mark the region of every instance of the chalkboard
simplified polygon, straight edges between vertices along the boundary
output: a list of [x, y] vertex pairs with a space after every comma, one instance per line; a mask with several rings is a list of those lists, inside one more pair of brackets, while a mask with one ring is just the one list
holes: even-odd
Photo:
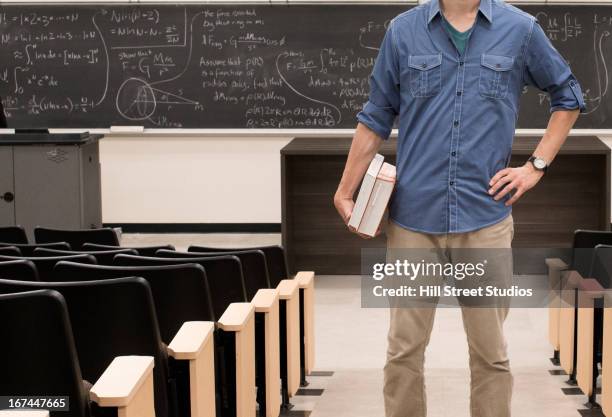
[[[380, 42], [390, 19], [408, 8], [404, 5], [219, 5], [206, 4], [172, 5], [90, 5], [0, 5], [0, 93], [10, 127], [104, 128], [114, 125], [140, 125], [150, 128], [238, 128], [333, 129], [354, 127], [356, 113], [367, 99], [368, 80]], [[520, 6], [537, 16], [550, 38], [570, 63], [584, 90], [589, 112], [579, 119], [578, 128], [612, 128], [612, 102], [610, 98], [608, 65], [612, 64], [612, 6], [544, 6]], [[524, 92], [518, 128], [543, 128], [546, 124], [549, 106], [547, 96], [531, 89]]]

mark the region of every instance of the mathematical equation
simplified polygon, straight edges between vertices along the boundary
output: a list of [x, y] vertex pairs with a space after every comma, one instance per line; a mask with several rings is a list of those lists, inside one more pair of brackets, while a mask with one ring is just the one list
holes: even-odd
[[[369, 96], [368, 82], [383, 35], [391, 18], [405, 10], [405, 6], [294, 6], [288, 7], [258, 6], [112, 6], [11, 6], [4, 7], [0, 13], [0, 91], [10, 123], [27, 125], [33, 123], [62, 127], [107, 127], [114, 124], [133, 124], [156, 128], [233, 127], [260, 128], [327, 128], [354, 127], [355, 116]], [[597, 83], [583, 89], [592, 112], [608, 111], [604, 99], [607, 93], [608, 75], [606, 56], [612, 55], [608, 38], [612, 29], [612, 9], [601, 7], [596, 11], [588, 13], [547, 8], [532, 11], [551, 41], [560, 48], [565, 45], [572, 50], [581, 45], [596, 69]], [[530, 104], [546, 113], [547, 94], [536, 93]]]

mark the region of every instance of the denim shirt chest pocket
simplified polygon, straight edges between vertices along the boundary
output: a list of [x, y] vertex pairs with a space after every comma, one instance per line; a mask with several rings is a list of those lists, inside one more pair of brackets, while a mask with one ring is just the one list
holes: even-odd
[[441, 86], [441, 72], [442, 54], [430, 54], [428, 55], [409, 55], [408, 62], [409, 79], [410, 91], [413, 96], [418, 98], [435, 96], [440, 92]]
[[506, 97], [508, 90], [509, 84], [514, 62], [514, 57], [497, 55], [482, 54], [481, 59], [479, 82], [479, 91], [482, 96], [498, 99], [502, 99]]

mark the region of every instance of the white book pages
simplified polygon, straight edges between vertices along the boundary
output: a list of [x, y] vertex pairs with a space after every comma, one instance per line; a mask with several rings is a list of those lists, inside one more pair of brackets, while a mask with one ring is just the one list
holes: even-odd
[[368, 200], [369, 200], [378, 174], [384, 162], [384, 157], [377, 153], [371, 162], [362, 182], [356, 202], [348, 225], [357, 229], [358, 229], [366, 209]]
[[374, 236], [376, 233], [382, 220], [395, 185], [396, 171], [394, 166], [387, 163], [384, 163], [380, 170], [375, 182], [370, 198], [367, 203], [367, 206], [360, 224], [357, 231], [368, 236]]

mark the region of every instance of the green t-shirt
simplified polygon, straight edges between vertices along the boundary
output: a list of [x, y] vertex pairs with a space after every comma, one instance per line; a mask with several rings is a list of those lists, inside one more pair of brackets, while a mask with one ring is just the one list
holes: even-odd
[[444, 26], [452, 41], [458, 51], [461, 55], [464, 53], [472, 28], [469, 29], [464, 32], [461, 32], [456, 29], [442, 16], [443, 26]]

